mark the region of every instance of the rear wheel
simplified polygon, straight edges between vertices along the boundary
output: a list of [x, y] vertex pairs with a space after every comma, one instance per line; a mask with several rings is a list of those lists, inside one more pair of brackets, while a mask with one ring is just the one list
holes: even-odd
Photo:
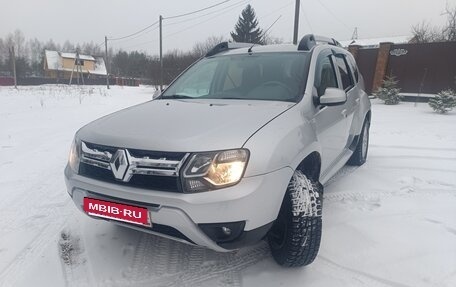
[[363, 128], [361, 133], [355, 150], [348, 162], [349, 166], [350, 165], [360, 166], [366, 162], [368, 149], [369, 141], [369, 130], [370, 124], [368, 120], [366, 119], [364, 123]]
[[313, 262], [317, 255], [321, 240], [322, 224], [321, 213], [322, 215], [323, 186], [318, 182], [313, 181], [307, 177], [300, 171], [296, 171], [291, 180], [287, 189], [278, 217], [274, 223], [268, 235], [268, 240], [272, 255], [276, 262], [280, 265], [290, 267], [304, 266]]

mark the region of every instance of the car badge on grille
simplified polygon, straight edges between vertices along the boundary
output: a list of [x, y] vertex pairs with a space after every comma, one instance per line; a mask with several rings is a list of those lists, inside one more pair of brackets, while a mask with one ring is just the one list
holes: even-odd
[[110, 166], [112, 171], [115, 178], [119, 180], [124, 180], [125, 174], [128, 169], [129, 165], [127, 155], [125, 150], [121, 149], [119, 149], [112, 157], [110, 161]]

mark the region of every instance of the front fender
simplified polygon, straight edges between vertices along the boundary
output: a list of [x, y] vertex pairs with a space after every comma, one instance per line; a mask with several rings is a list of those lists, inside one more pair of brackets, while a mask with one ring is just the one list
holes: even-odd
[[250, 159], [244, 176], [249, 177], [268, 173], [285, 167], [289, 167], [295, 170], [301, 161], [309, 154], [315, 151], [320, 152], [320, 148], [317, 142], [317, 138], [312, 124], [301, 111], [298, 104], [270, 122], [254, 134], [244, 143], [243, 147], [250, 150]]

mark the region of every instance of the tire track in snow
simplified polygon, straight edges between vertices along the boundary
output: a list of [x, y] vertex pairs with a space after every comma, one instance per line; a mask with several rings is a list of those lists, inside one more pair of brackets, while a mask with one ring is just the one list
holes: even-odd
[[58, 244], [61, 264], [66, 286], [92, 286], [89, 275], [88, 260], [82, 238], [79, 233], [72, 230], [63, 229], [60, 234], [61, 237]]
[[418, 170], [423, 171], [437, 172], [452, 173], [456, 175], [456, 170], [445, 169], [431, 168], [420, 167], [412, 166], [381, 166], [378, 165], [374, 166], [370, 166], [370, 169], [380, 169], [395, 170], [393, 169], [402, 170], [409, 170], [414, 171]]
[[325, 183], [324, 187], [326, 187], [330, 185], [334, 182], [343, 177], [347, 176], [355, 171], [360, 167], [358, 166], [350, 166], [346, 165], [342, 168], [335, 174]]
[[337, 273], [347, 277], [352, 281], [355, 279], [362, 283], [362, 286], [366, 286], [385, 287], [387, 286], [392, 287], [411, 287], [411, 286], [397, 282], [393, 281], [380, 277], [358, 270], [348, 267], [344, 266], [333, 261], [324, 256], [320, 255], [318, 257], [319, 262], [325, 265]]
[[22, 277], [21, 275], [31, 266], [34, 264], [34, 260], [42, 253], [46, 246], [53, 243], [51, 239], [55, 237], [63, 227], [65, 222], [64, 221], [59, 223], [55, 222], [48, 225], [39, 231], [37, 235], [31, 239], [29, 243], [23, 247], [21, 251], [20, 251], [6, 268], [0, 272], [0, 280], [1, 286], [14, 286], [16, 281]]
[[137, 286], [242, 286], [241, 272], [247, 267], [255, 264], [269, 256], [269, 249], [266, 243], [262, 242], [256, 246], [235, 252], [227, 253], [218, 253], [205, 248], [197, 247], [177, 242], [171, 240], [148, 234], [143, 234], [139, 243], [131, 266], [126, 273], [125, 283]]
[[403, 159], [408, 159], [427, 160], [438, 160], [455, 162], [456, 160], [456, 158], [454, 157], [445, 157], [429, 156], [409, 155], [370, 155], [369, 158], [384, 158]]
[[383, 190], [364, 192], [337, 192], [323, 195], [325, 202], [337, 202], [345, 200], [365, 200], [369, 198], [379, 198], [379, 199], [397, 196], [406, 196], [429, 195], [447, 195], [456, 196], [455, 192], [450, 190], [432, 189], [420, 189], [416, 191], [403, 191], [397, 190], [387, 191]]
[[[71, 201], [68, 197], [61, 201], [49, 202], [50, 198], [44, 195], [44, 187], [48, 187], [53, 191], [56, 187], [56, 183], [52, 184], [46, 184], [50, 181], [48, 180], [42, 184], [37, 192], [29, 192], [30, 196], [22, 196], [21, 200], [15, 201], [13, 205], [9, 205], [7, 209], [18, 210], [13, 217], [5, 217], [5, 222], [1, 225], [6, 224], [5, 230], [9, 232], [13, 232], [30, 229], [38, 229], [35, 236], [18, 252], [9, 265], [0, 271], [0, 281], [7, 286], [12, 285], [30, 268], [46, 247], [53, 243], [53, 239], [58, 237], [59, 233], [65, 224], [68, 217], [74, 211], [71, 207]], [[38, 205], [47, 200], [46, 204]]]
[[398, 149], [417, 150], [424, 150], [443, 151], [456, 151], [456, 148], [441, 148], [425, 147], [421, 147], [405, 146], [387, 145], [380, 145], [370, 144], [369, 147], [379, 148], [394, 149]]

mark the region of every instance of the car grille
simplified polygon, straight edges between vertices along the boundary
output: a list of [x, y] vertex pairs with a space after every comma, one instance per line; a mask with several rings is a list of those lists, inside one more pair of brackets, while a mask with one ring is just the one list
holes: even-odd
[[[173, 192], [182, 192], [179, 176], [179, 171], [188, 156], [188, 153], [172, 152], [162, 152], [119, 148], [83, 142], [82, 141], [81, 156], [81, 160], [79, 168], [79, 174], [91, 178], [107, 182], [133, 187], [155, 190]], [[121, 163], [115, 156], [120, 150], [125, 158], [124, 167], [125, 171], [118, 172], [124, 176], [116, 177], [113, 171], [122, 169]]]

